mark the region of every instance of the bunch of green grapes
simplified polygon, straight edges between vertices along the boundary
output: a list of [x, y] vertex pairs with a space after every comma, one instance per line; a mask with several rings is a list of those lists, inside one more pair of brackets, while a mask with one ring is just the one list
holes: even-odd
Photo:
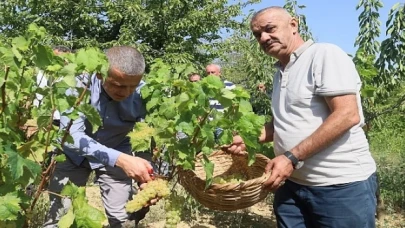
[[165, 198], [170, 194], [170, 190], [168, 186], [168, 182], [166, 180], [160, 179], [155, 179], [155, 180], [148, 182], [142, 190], [138, 192], [138, 193], [134, 198], [133, 200], [129, 201], [126, 205], [126, 210], [127, 212], [132, 213], [141, 209], [145, 206], [147, 206], [150, 201], [151, 200], [157, 198]]
[[214, 177], [213, 180], [213, 184], [220, 184], [235, 183], [239, 183], [246, 180], [245, 176], [241, 174], [237, 173], [237, 174], [226, 175], [222, 175]]
[[166, 219], [165, 227], [168, 228], [176, 228], [178, 223], [181, 221], [181, 213], [184, 202], [184, 197], [179, 196], [175, 193], [173, 193], [170, 197], [166, 199], [165, 203]]
[[0, 227], [3, 228], [17, 228], [16, 223], [15, 225], [15, 221], [0, 221]]

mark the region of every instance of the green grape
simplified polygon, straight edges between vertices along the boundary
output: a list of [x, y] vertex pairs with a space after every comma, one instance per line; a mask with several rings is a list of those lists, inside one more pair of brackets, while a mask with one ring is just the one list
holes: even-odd
[[17, 227], [15, 223], [15, 221], [0, 221], [0, 228], [15, 228]]
[[221, 184], [234, 183], [234, 184], [242, 182], [246, 180], [246, 178], [241, 174], [234, 174], [230, 175], [223, 175], [217, 176], [213, 178], [213, 184]]
[[184, 197], [181, 197], [174, 193], [165, 201], [166, 220], [165, 227], [168, 228], [173, 228], [177, 227], [177, 225], [181, 220], [181, 212], [184, 201]]
[[147, 183], [143, 190], [139, 191], [137, 195], [135, 196], [133, 200], [129, 201], [126, 205], [126, 211], [130, 213], [132, 213], [141, 209], [145, 206], [147, 206], [150, 201], [150, 200], [154, 199], [158, 197], [163, 198], [167, 197], [170, 193], [170, 190], [168, 186], [168, 182], [164, 180], [160, 179], [156, 179]]

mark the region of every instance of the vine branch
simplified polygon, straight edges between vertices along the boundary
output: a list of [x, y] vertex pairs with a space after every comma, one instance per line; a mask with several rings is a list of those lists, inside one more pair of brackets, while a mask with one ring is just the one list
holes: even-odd
[[8, 76], [10, 69], [10, 67], [9, 66], [5, 66], [5, 76], [4, 83], [1, 88], [2, 96], [2, 107], [0, 115], [1, 114], [4, 112], [4, 111], [7, 105], [6, 100], [6, 84]]
[[[42, 193], [46, 183], [48, 182], [49, 178], [52, 174], [56, 164], [56, 159], [55, 161], [53, 157], [52, 159], [46, 170], [42, 173], [42, 178], [40, 183], [35, 193], [34, 199], [32, 203], [31, 202], [30, 210], [32, 211], [41, 194]], [[86, 86], [73, 107], [75, 109], [79, 106], [82, 100], [83, 100], [88, 88], [90, 83], [86, 83]], [[66, 130], [63, 136], [61, 142], [61, 146], [65, 143], [69, 133], [69, 131], [73, 123], [73, 120], [70, 120], [69, 124], [67, 125]]]

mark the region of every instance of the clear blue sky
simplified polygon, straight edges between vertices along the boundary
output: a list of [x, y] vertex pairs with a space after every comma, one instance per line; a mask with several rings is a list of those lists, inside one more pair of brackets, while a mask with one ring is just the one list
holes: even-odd
[[[348, 53], [353, 54], [357, 48], [354, 47], [354, 43], [359, 31], [358, 22], [358, 17], [362, 10], [356, 11], [356, 6], [360, 0], [297, 0], [299, 5], [304, 5], [307, 7], [298, 12], [307, 16], [307, 23], [313, 34], [316, 41], [323, 42], [333, 43], [339, 46]], [[383, 38], [385, 34], [385, 23], [388, 17], [389, 11], [394, 4], [398, 2], [404, 2], [397, 0], [383, 0], [384, 7], [380, 9], [381, 32]], [[244, 14], [248, 14], [250, 9], [256, 11], [269, 6], [283, 6], [286, 2], [283, 0], [262, 0], [262, 2], [249, 7], [244, 10]]]

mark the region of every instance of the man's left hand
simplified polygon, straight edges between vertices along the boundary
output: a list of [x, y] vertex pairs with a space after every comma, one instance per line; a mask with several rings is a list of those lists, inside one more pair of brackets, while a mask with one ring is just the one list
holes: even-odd
[[294, 169], [292, 163], [288, 158], [283, 155], [280, 155], [269, 161], [265, 169], [266, 174], [267, 173], [271, 171], [271, 175], [263, 184], [263, 188], [270, 191], [275, 192], [284, 182], [292, 173]]

